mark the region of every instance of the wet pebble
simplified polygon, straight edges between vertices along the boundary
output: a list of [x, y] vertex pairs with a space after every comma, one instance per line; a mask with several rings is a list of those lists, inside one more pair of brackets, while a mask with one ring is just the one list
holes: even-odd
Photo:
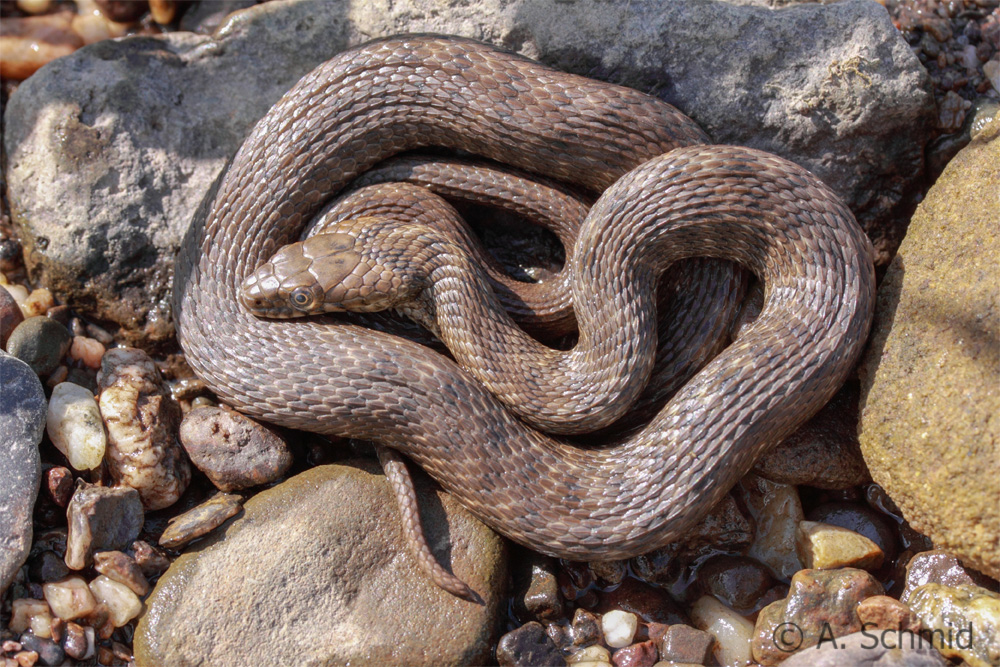
[[691, 617], [695, 627], [711, 635], [715, 641], [711, 652], [719, 665], [743, 665], [751, 660], [751, 640], [754, 634], [754, 625], [745, 618], [711, 596], [706, 595], [698, 599], [691, 608]]
[[681, 608], [665, 590], [653, 587], [637, 579], [629, 577], [613, 590], [600, 592], [596, 612], [605, 612], [615, 610], [622, 610], [636, 615], [647, 623], [652, 622], [667, 624], [685, 623], [689, 620]]
[[53, 444], [68, 459], [71, 466], [77, 470], [91, 470], [102, 464], [107, 445], [107, 440], [98, 404], [90, 390], [70, 382], [62, 382], [53, 388], [48, 407], [46, 430]]
[[207, 501], [184, 513], [170, 519], [159, 541], [160, 546], [171, 549], [180, 549], [192, 541], [209, 533], [240, 512], [242, 508], [242, 499], [241, 495], [219, 493]]
[[62, 641], [62, 645], [66, 655], [74, 659], [79, 660], [85, 659], [91, 657], [94, 653], [96, 642], [94, 629], [90, 627], [85, 628], [74, 622], [67, 622], [65, 626], [64, 637]]
[[809, 512], [806, 518], [810, 521], [821, 522], [853, 531], [871, 540], [882, 550], [886, 561], [894, 559], [898, 553], [898, 544], [897, 531], [886, 516], [866, 506], [857, 503], [839, 502], [830, 502], [816, 507]]
[[154, 578], [165, 572], [170, 565], [170, 561], [168, 557], [155, 547], [144, 541], [139, 540], [132, 543], [131, 550], [135, 561], [143, 574], [148, 578]]
[[114, 580], [104, 575], [100, 575], [90, 582], [89, 587], [95, 599], [108, 608], [110, 615], [110, 621], [115, 628], [120, 627], [139, 615], [142, 610], [142, 603], [129, 586]]
[[744, 501], [755, 521], [757, 528], [753, 543], [745, 553], [768, 567], [777, 578], [787, 580], [803, 568], [795, 549], [795, 539], [799, 523], [805, 519], [797, 489], [793, 486], [775, 483], [751, 474], [744, 477], [738, 486]]
[[7, 352], [28, 364], [37, 375], [45, 376], [54, 371], [68, 350], [71, 343], [71, 336], [66, 327], [53, 320], [43, 316], [34, 316], [26, 319], [17, 326], [10, 335], [6, 344]]
[[569, 654], [566, 659], [567, 663], [576, 667], [609, 667], [611, 664], [611, 654], [605, 647], [594, 645], [579, 649]]
[[17, 303], [14, 298], [6, 288], [0, 286], [0, 348], [6, 349], [7, 340], [13, 331], [24, 319], [23, 315]]
[[834, 569], [846, 567], [853, 567], [873, 571], [878, 569], [883, 563], [884, 555], [882, 551], [873, 541], [862, 535], [853, 531], [833, 525], [810, 521], [801, 521], [796, 536], [796, 547], [799, 558], [806, 568], [825, 569]]
[[792, 577], [789, 593], [785, 599], [773, 603], [762, 609], [757, 618], [752, 645], [753, 659], [763, 665], [776, 665], [787, 657], [790, 651], [817, 645], [824, 633], [839, 637], [863, 630], [856, 612], [857, 605], [864, 599], [883, 594], [882, 585], [865, 571], [851, 568], [834, 570], [801, 570]]
[[121, 551], [102, 551], [94, 554], [94, 567], [97, 572], [127, 586], [137, 595], [144, 596], [150, 592], [150, 584], [135, 560]]
[[74, 575], [56, 582], [46, 583], [42, 587], [45, 600], [54, 615], [66, 621], [86, 617], [95, 610], [97, 603], [87, 583], [82, 577]]
[[711, 654], [715, 640], [710, 634], [687, 625], [679, 624], [670, 626], [659, 640], [659, 656], [663, 661], [682, 663], [706, 664]]
[[856, 611], [859, 619], [865, 629], [886, 630], [900, 630], [916, 632], [920, 629], [921, 624], [918, 618], [911, 609], [899, 601], [889, 596], [881, 595], [865, 599], [858, 606]]
[[496, 650], [496, 655], [499, 665], [514, 667], [537, 667], [551, 665], [555, 666], [567, 664], [565, 657], [552, 641], [540, 623], [533, 621], [507, 633], [501, 637]]
[[108, 433], [107, 465], [113, 479], [138, 491], [145, 508], [149, 510], [161, 509], [172, 505], [186, 489], [191, 479], [190, 463], [177, 438], [181, 416], [180, 405], [172, 398], [153, 361], [146, 353], [134, 348], [115, 348], [105, 353], [98, 378], [100, 389], [99, 405]]
[[515, 561], [519, 569], [514, 574], [514, 588], [513, 597], [516, 612], [522, 617], [548, 622], [557, 620], [564, 615], [564, 606], [556, 573], [556, 562], [552, 559], [533, 552], [524, 552], [524, 557]]
[[574, 614], [571, 624], [571, 642], [573, 646], [584, 647], [600, 643], [602, 639], [600, 618], [594, 614], [584, 609], [577, 609]]
[[613, 648], [622, 648], [631, 644], [638, 628], [638, 617], [633, 613], [620, 610], [613, 610], [601, 615], [601, 629], [607, 645]]
[[712, 595], [731, 608], [740, 613], [750, 613], [756, 610], [757, 603], [776, 582], [768, 569], [754, 559], [745, 556], [721, 554], [709, 558], [701, 564], [697, 572], [697, 580], [703, 592]]
[[653, 641], [644, 641], [621, 648], [615, 651], [612, 657], [612, 662], [615, 667], [651, 667], [658, 661], [658, 649]]
[[935, 646], [945, 657], [962, 659], [975, 667], [983, 667], [1000, 664], [1000, 594], [972, 584], [962, 584], [951, 586], [935, 583], [928, 583], [911, 590], [907, 604], [913, 611], [924, 627], [931, 630]]
[[965, 568], [955, 555], [943, 550], [931, 550], [916, 554], [907, 562], [905, 585], [900, 598], [902, 602], [907, 603], [910, 595], [916, 588], [928, 583], [936, 583], [952, 587], [968, 584], [981, 586], [988, 589], [996, 585], [993, 581], [976, 571]]
[[627, 561], [619, 560], [614, 561], [592, 562], [589, 566], [594, 575], [596, 580], [604, 586], [613, 586], [621, 583], [627, 575]]
[[[52, 613], [47, 602], [41, 599], [25, 598], [20, 598], [13, 601], [11, 605], [11, 612], [8, 627], [13, 633], [22, 633], [29, 629], [43, 627], [51, 627]], [[40, 635], [48, 636], [49, 634], [41, 631]]]
[[50, 639], [38, 637], [29, 632], [21, 635], [19, 639], [23, 650], [34, 652], [38, 655], [38, 664], [49, 666], [54, 666], [63, 665], [65, 658], [65, 654], [61, 646]]
[[180, 441], [195, 465], [222, 491], [234, 491], [272, 482], [280, 477], [292, 463], [292, 456], [284, 439], [276, 432], [236, 412], [216, 407], [204, 407], [192, 410], [184, 418], [180, 426]]
[[95, 551], [124, 549], [138, 537], [144, 521], [144, 511], [137, 491], [127, 487], [106, 487], [89, 484], [80, 480], [67, 509], [68, 530], [65, 562], [70, 568], [76, 570], [82, 569], [91, 563]]

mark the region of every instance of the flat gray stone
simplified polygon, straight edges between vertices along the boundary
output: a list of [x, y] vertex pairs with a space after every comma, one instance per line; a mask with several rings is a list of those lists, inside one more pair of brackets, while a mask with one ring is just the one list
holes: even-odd
[[437, 588], [418, 567], [408, 545], [404, 543], [394, 495], [373, 461], [315, 467], [249, 499], [243, 514], [185, 552], [159, 580], [136, 631], [134, 645], [136, 663], [139, 667], [168, 664], [209, 664], [216, 665], [291, 664], [454, 665], [487, 664], [502, 610], [508, 560], [503, 540], [420, 474], [415, 479], [428, 542], [441, 563], [477, 591], [484, 605], [463, 601]]
[[20, 86], [7, 105], [5, 140], [11, 208], [35, 274], [71, 304], [86, 304], [89, 315], [123, 325], [126, 343], [153, 345], [170, 337], [169, 289], [172, 260], [198, 204], [252, 125], [299, 77], [344, 48], [377, 37], [406, 32], [440, 32], [484, 39], [562, 69], [638, 88], [670, 101], [698, 121], [718, 143], [743, 144], [777, 153], [811, 169], [844, 197], [874, 241], [883, 262], [900, 240], [910, 191], [920, 180], [934, 112], [925, 72], [880, 5], [863, 0], [773, 9], [700, 0], [609, 2], [594, 0], [487, 0], [472, 4], [406, 0], [386, 5], [352, 5], [346, 1], [294, 0], [255, 6], [228, 20], [212, 37], [183, 33], [100, 42], [52, 63]]
[[46, 421], [47, 405], [42, 385], [37, 376], [26, 363], [0, 351], [0, 455], [0, 598], [2, 598], [17, 571], [26, 560], [32, 542], [32, 514], [41, 479], [41, 467], [38, 446], [41, 441]]

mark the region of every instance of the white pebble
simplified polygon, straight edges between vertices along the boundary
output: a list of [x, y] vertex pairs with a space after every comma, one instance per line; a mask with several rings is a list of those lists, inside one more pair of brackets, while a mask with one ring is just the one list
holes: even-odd
[[601, 618], [601, 624], [607, 645], [613, 648], [621, 648], [631, 644], [638, 626], [638, 617], [634, 614], [618, 610], [614, 610], [604, 614]]
[[92, 338], [81, 336], [74, 336], [69, 354], [72, 359], [80, 361], [85, 365], [95, 370], [100, 368], [102, 359], [106, 349], [104, 345], [98, 341]]
[[734, 665], [744, 665], [751, 661], [751, 644], [754, 628], [752, 623], [711, 596], [706, 595], [697, 600], [691, 610], [690, 617], [696, 627], [714, 636], [717, 641], [712, 651], [718, 663], [725, 666]]
[[15, 284], [8, 284], [3, 286], [10, 294], [18, 305], [22, 310], [22, 315], [24, 312], [24, 304], [29, 295], [27, 289], [23, 286]]
[[602, 667], [611, 665], [611, 654], [604, 646], [593, 645], [579, 650], [566, 657], [566, 662], [575, 667]]
[[10, 620], [8, 626], [12, 632], [19, 634], [31, 627], [33, 619], [42, 616], [48, 617], [51, 621], [52, 616], [49, 606], [44, 600], [40, 600], [27, 598], [13, 600]]
[[96, 468], [101, 464], [107, 445], [107, 440], [97, 402], [90, 390], [70, 382], [64, 382], [54, 386], [48, 408], [47, 423], [47, 432], [55, 447], [68, 458], [71, 466], [77, 470], [90, 470]]
[[55, 582], [43, 584], [43, 594], [54, 615], [66, 621], [80, 618], [89, 614], [96, 608], [97, 604], [85, 580], [78, 576], [70, 576], [62, 580]]
[[40, 288], [32, 291], [21, 305], [22, 312], [25, 318], [42, 315], [55, 305], [54, 299], [50, 291], [45, 288]]
[[142, 603], [136, 594], [126, 585], [111, 579], [104, 575], [100, 575], [90, 583], [90, 589], [95, 598], [108, 607], [114, 627], [122, 627], [142, 611]]

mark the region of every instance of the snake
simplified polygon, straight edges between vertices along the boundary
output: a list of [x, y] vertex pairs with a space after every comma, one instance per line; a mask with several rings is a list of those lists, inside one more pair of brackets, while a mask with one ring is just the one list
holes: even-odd
[[[253, 418], [290, 428], [374, 441], [419, 465], [474, 515], [503, 535], [533, 550], [574, 561], [630, 558], [680, 539], [725, 495], [763, 452], [796, 429], [827, 401], [850, 373], [864, 344], [872, 318], [874, 275], [871, 244], [835, 193], [811, 173], [789, 161], [754, 149], [713, 145], [697, 125], [670, 104], [633, 89], [570, 74], [474, 40], [449, 36], [405, 35], [378, 40], [344, 51], [303, 77], [257, 122], [208, 194], [181, 247], [175, 272], [174, 310], [179, 340], [191, 367], [221, 399]], [[603, 194], [591, 209], [573, 252], [573, 271], [616, 273], [614, 288], [633, 297], [632, 277], [646, 281], [654, 265], [693, 256], [711, 256], [744, 264], [764, 281], [765, 297], [760, 315], [736, 341], [698, 371], [641, 430], [613, 445], [585, 447], [529, 427], [456, 363], [425, 346], [329, 316], [293, 321], [254, 317], [238, 296], [243, 281], [282, 247], [296, 240], [322, 205], [360, 173], [392, 155], [428, 146], [464, 151]], [[642, 221], [635, 248], [621, 248], [621, 264], [612, 269], [586, 265], [587, 251], [609, 241], [610, 229], [595, 222], [603, 216]]]

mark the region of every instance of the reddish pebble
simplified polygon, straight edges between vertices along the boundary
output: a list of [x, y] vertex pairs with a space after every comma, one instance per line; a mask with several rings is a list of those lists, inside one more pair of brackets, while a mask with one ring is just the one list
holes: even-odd
[[612, 661], [615, 667], [651, 667], [658, 661], [658, 651], [654, 641], [646, 641], [622, 648], [616, 651], [612, 657]]
[[71, 471], [67, 468], [62, 466], [57, 466], [49, 469], [46, 473], [46, 482], [48, 491], [54, 502], [61, 507], [66, 508], [72, 496], [74, 481]]

